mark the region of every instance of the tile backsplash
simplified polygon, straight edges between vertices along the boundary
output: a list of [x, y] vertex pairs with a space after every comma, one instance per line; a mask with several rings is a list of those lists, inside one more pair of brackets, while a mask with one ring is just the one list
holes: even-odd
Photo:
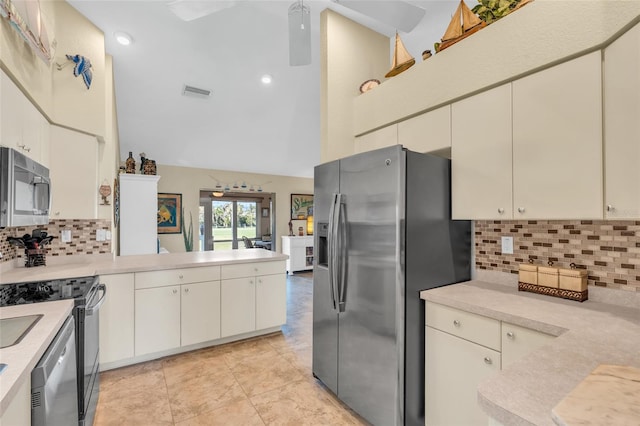
[[[528, 221], [475, 221], [475, 260], [477, 269], [492, 270], [517, 274], [519, 264], [533, 260], [534, 264], [546, 266], [550, 260], [557, 267], [568, 268], [571, 263], [575, 263], [576, 267], [588, 270], [588, 284], [603, 287], [640, 292], [640, 221], [568, 220], [532, 220]], [[501, 254], [501, 236], [513, 236], [514, 254]]]
[[[34, 229], [41, 229], [47, 231], [48, 234], [56, 236], [48, 247], [47, 256], [63, 256], [93, 254], [102, 254], [111, 252], [111, 240], [105, 241], [96, 241], [96, 232], [98, 229], [111, 230], [111, 221], [104, 219], [74, 219], [72, 220], [51, 220], [48, 225], [43, 225], [19, 227], [15, 227], [0, 229], [0, 252], [2, 255], [0, 262], [8, 262], [18, 258], [24, 257], [24, 250], [10, 245], [7, 241], [7, 237], [19, 237], [27, 233], [31, 234]], [[71, 230], [72, 241], [68, 243], [63, 243], [60, 238], [60, 231], [64, 229]]]

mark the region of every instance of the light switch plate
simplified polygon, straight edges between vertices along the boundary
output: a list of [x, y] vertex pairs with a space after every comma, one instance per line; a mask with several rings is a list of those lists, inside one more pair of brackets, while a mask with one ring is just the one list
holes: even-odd
[[504, 236], [502, 237], [501, 238], [501, 250], [502, 254], [513, 254], [513, 237], [508, 236]]
[[107, 230], [105, 232], [105, 239], [108, 241], [110, 241], [112, 237], [112, 235], [111, 231]]
[[71, 230], [66, 229], [62, 229], [64, 230], [61, 230], [61, 242], [66, 243], [72, 242], [71, 241]]

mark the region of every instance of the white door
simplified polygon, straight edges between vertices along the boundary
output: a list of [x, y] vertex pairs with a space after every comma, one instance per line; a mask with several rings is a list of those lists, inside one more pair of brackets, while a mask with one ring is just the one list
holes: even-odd
[[280, 326], [286, 323], [286, 278], [284, 274], [268, 275], [255, 277], [257, 281], [256, 288], [256, 330], [259, 330], [272, 327]]
[[135, 291], [135, 356], [137, 356], [180, 347], [180, 311], [181, 307], [180, 296], [180, 285], [136, 290]]
[[208, 341], [220, 338], [220, 281], [211, 281], [198, 283], [181, 285], [181, 345], [184, 346]]
[[255, 277], [249, 277], [247, 278], [241, 278], [222, 280], [221, 285], [221, 337], [225, 337], [250, 332], [256, 330], [255, 314], [256, 298]]

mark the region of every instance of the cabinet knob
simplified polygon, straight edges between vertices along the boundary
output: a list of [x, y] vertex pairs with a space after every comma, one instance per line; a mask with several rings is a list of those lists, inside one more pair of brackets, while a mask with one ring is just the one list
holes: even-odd
[[188, 287], [187, 289], [186, 287], [184, 290], [185, 293], [188, 293], [189, 291]]
[[519, 213], [523, 213], [525, 212], [525, 208], [524, 207], [520, 207], [517, 209]]
[[249, 281], [250, 284], [254, 284], [254, 281], [252, 280]]
[[611, 205], [607, 205], [606, 208], [606, 210], [610, 212], [611, 211], [615, 210], [615, 208]]
[[484, 360], [485, 364], [490, 365], [492, 364], [492, 359], [489, 357], [485, 357]]
[[254, 269], [255, 272], [258, 272], [258, 268], [256, 266]]
[[509, 339], [515, 339], [515, 334], [512, 332], [507, 332], [506, 335]]
[[459, 320], [455, 320], [454, 319], [453, 324], [455, 327], [459, 327], [461, 326], [461, 322]]
[[179, 276], [179, 279], [183, 279], [183, 275], [181, 273]]
[[504, 210], [505, 212], [504, 208], [498, 208], [498, 213], [500, 214], [504, 214]]
[[59, 216], [60, 215], [60, 211], [58, 211], [54, 213], [55, 216]]
[[178, 290], [177, 292], [177, 289], [173, 289], [173, 294], [177, 294]]

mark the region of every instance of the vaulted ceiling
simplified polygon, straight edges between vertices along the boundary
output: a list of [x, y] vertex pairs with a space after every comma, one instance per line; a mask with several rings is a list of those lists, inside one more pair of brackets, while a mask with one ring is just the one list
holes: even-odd
[[[136, 157], [141, 151], [160, 164], [305, 177], [313, 176], [313, 167], [320, 162], [320, 99], [319, 14], [327, 7], [391, 38], [396, 30], [328, 0], [304, 1], [311, 9], [312, 64], [304, 66], [289, 67], [288, 10], [293, 1], [238, 0], [233, 6], [188, 22], [178, 18], [168, 7], [169, 1], [69, 0], [72, 5], [105, 33], [106, 51], [113, 56], [120, 141], [122, 156], [131, 150]], [[426, 15], [413, 31], [401, 35], [410, 53], [420, 62], [422, 50], [430, 49], [442, 35], [456, 6], [457, 0], [408, 2], [426, 9]], [[213, 95], [206, 99], [182, 96], [184, 84], [211, 90]], [[132, 36], [134, 42], [127, 47], [117, 43], [113, 33], [124, 31]], [[270, 85], [262, 84], [261, 76], [270, 74], [273, 80]]]

